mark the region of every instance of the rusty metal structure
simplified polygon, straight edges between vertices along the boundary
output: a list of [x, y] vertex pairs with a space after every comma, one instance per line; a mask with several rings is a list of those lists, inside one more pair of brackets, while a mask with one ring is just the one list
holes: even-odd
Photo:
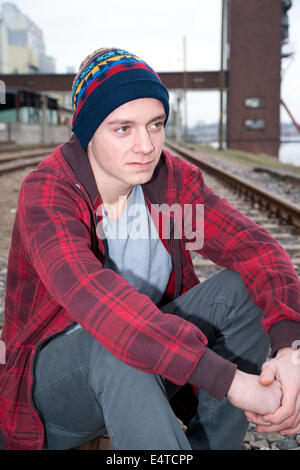
[[[221, 111], [219, 140], [221, 145], [224, 140], [228, 148], [241, 150], [253, 153], [262, 153], [277, 157], [280, 143], [280, 91], [282, 46], [288, 40], [288, 28], [287, 13], [292, 4], [292, 0], [222, 0], [222, 23], [221, 64], [219, 71], [173, 72], [158, 73], [169, 90], [219, 90], [221, 95], [220, 107]], [[71, 90], [74, 74], [20, 74], [18, 75], [0, 75], [0, 80], [4, 81], [7, 87], [38, 92], [67, 92]], [[223, 105], [227, 113], [223, 117]]]
[[271, 0], [248, 0], [244, 2], [237, 0], [230, 0], [228, 14], [228, 39], [229, 55], [227, 67], [229, 71], [227, 133], [228, 147], [255, 153], [262, 153], [274, 156], [278, 155], [280, 140], [280, 92], [281, 70], [281, 46], [287, 38], [286, 12], [291, 6], [291, 1]]

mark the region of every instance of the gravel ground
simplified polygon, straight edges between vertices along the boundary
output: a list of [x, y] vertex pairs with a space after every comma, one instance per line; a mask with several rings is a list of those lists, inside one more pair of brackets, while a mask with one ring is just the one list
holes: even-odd
[[[265, 190], [275, 194], [279, 197], [284, 198], [296, 204], [300, 204], [300, 167], [293, 167], [290, 165], [281, 164], [280, 166], [274, 168], [278, 173], [283, 172], [296, 176], [299, 180], [298, 183], [294, 182], [282, 181], [268, 173], [255, 171], [255, 168], [262, 168], [264, 165], [245, 159], [239, 158], [236, 156], [232, 156], [214, 151], [199, 148], [193, 145], [188, 145], [187, 147], [198, 152], [201, 158], [224, 169], [258, 186], [260, 186]], [[266, 169], [269, 163], [275, 161], [270, 157], [266, 157]]]
[[284, 198], [295, 204], [299, 204], [300, 198], [300, 183], [298, 184], [286, 182], [282, 182], [275, 178], [271, 175], [267, 173], [259, 173], [255, 171], [250, 172], [246, 170], [240, 169], [235, 169], [234, 172], [231, 165], [227, 165], [231, 170], [231, 171], [242, 178], [246, 179], [261, 187], [268, 192], [273, 193], [280, 197]]
[[[33, 168], [27, 168], [8, 175], [0, 176], [0, 218], [1, 222], [0, 241], [0, 326], [4, 322], [4, 302], [8, 254], [10, 242], [11, 231], [16, 211], [19, 191], [23, 180], [26, 175]], [[274, 179], [271, 175], [264, 173], [259, 173], [253, 172], [253, 166], [246, 163], [237, 163], [235, 159], [226, 158], [226, 162], [219, 154], [209, 151], [201, 150], [201, 157], [221, 166], [225, 169], [229, 170], [249, 180], [253, 180], [256, 184], [260, 184], [266, 189], [278, 195], [282, 195], [293, 202], [299, 204], [300, 198], [300, 186], [287, 184]], [[254, 424], [250, 422], [248, 431], [242, 446], [242, 450], [300, 450], [300, 433], [290, 437], [283, 437], [276, 433], [270, 434], [258, 433]]]
[[277, 433], [272, 433], [268, 434], [259, 432], [256, 432], [256, 425], [250, 422], [249, 427], [242, 446], [242, 450], [300, 450], [300, 433], [296, 434], [297, 435], [291, 437], [283, 436]]

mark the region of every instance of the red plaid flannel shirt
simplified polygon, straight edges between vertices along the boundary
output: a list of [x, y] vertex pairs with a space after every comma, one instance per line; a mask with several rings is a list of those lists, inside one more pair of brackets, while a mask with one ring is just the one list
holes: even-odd
[[[59, 147], [25, 178], [20, 192], [17, 212], [13, 229], [8, 265], [5, 307], [5, 322], [1, 338], [6, 348], [6, 363], [0, 365], [0, 449], [41, 449], [44, 444], [44, 432], [42, 420], [32, 401], [34, 382], [34, 364], [40, 346], [76, 322], [80, 323], [91, 335], [120, 360], [143, 371], [161, 375], [178, 384], [190, 382], [221, 399], [230, 384], [235, 370], [234, 365], [218, 356], [206, 347], [207, 339], [196, 326], [174, 315], [165, 314], [146, 296], [141, 294], [123, 278], [109, 269], [103, 269], [105, 254], [103, 242], [95, 237], [96, 210], [100, 202], [94, 178], [86, 154], [74, 136], [69, 143]], [[264, 312], [262, 322], [266, 332], [270, 334], [273, 351], [291, 344], [300, 337], [300, 282], [287, 254], [265, 229], [257, 225], [206, 186], [200, 170], [193, 165], [164, 151], [151, 181], [142, 186], [147, 204], [204, 204], [204, 243], [199, 253], [219, 265], [239, 272], [252, 299]], [[199, 282], [183, 239], [162, 240], [172, 257], [173, 269], [164, 298], [166, 302], [188, 290]], [[225, 382], [218, 390], [216, 383]]]

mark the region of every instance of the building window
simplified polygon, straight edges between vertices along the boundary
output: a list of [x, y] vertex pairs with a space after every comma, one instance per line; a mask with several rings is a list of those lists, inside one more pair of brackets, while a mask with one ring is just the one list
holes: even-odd
[[8, 43], [11, 45], [19, 46], [23, 47], [27, 47], [28, 46], [27, 35], [27, 31], [25, 30], [14, 30], [8, 29]]
[[246, 98], [245, 103], [246, 108], [263, 108], [265, 104], [264, 99], [265, 98], [259, 97], [248, 97], [250, 98]]
[[247, 130], [264, 130], [265, 128], [265, 120], [263, 119], [246, 119], [245, 122], [245, 126]]

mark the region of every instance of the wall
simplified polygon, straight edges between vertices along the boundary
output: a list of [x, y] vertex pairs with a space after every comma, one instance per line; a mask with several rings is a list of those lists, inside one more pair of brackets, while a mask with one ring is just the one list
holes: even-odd
[[52, 126], [48, 126], [46, 133], [46, 141], [42, 143], [42, 129], [40, 125], [20, 123], [12, 122], [14, 123], [0, 123], [0, 142], [14, 142], [20, 145], [39, 145], [43, 143], [46, 144], [59, 144], [69, 140], [71, 133], [70, 129], [67, 125]]
[[8, 44], [9, 56], [9, 69], [13, 74], [17, 69], [17, 73], [28, 73], [29, 69], [28, 70], [29, 56], [29, 50], [21, 46], [9, 45]]
[[3, 20], [0, 19], [0, 72], [3, 73], [8, 73], [9, 69], [8, 59], [8, 51], [7, 34], [7, 30]]

